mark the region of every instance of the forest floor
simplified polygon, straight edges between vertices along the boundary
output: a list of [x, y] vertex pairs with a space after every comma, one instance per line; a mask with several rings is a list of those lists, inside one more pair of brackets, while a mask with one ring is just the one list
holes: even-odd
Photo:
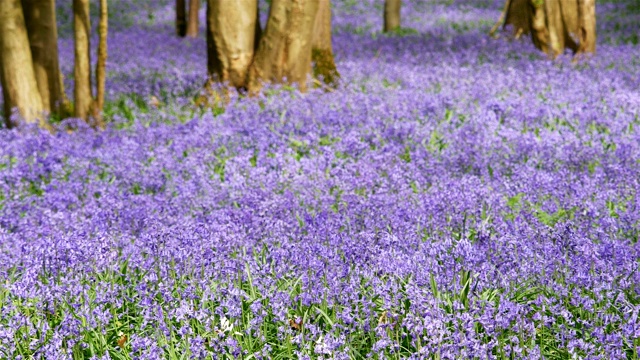
[[[500, 14], [501, 1], [404, 1], [402, 30], [392, 35], [381, 35], [381, 1], [334, 1], [334, 51], [342, 80], [335, 92], [315, 89], [303, 94], [288, 86], [272, 86], [256, 99], [233, 96], [206, 109], [195, 104], [206, 76], [206, 47], [203, 31], [198, 39], [180, 39], [173, 35], [171, 3], [115, 1], [109, 40], [107, 130], [96, 131], [75, 120], [57, 121], [55, 134], [31, 128], [0, 131], [0, 354], [0, 358], [90, 359], [276, 358], [359, 359], [371, 358], [640, 359], [640, 82], [640, 9], [633, 0], [598, 3], [598, 54], [574, 63], [569, 53], [551, 62], [527, 40], [490, 39], [487, 33]], [[68, 93], [72, 94], [73, 53], [67, 2], [59, 1], [60, 55]]]

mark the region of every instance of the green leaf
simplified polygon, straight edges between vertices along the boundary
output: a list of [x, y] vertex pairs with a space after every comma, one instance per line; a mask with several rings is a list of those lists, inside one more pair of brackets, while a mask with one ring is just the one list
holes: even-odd
[[408, 163], [412, 162], [411, 161], [411, 157], [410, 148], [407, 146], [406, 145], [404, 151], [400, 156], [399, 154], [400, 159]]
[[519, 193], [507, 199], [507, 205], [511, 210], [515, 212], [519, 212], [522, 208], [522, 198], [524, 197], [524, 193]]

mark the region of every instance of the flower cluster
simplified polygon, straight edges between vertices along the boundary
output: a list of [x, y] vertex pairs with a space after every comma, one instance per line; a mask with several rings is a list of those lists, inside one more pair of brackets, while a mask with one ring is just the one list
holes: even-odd
[[[204, 39], [176, 40], [166, 22], [130, 28], [110, 34], [108, 129], [97, 132], [73, 120], [60, 123], [55, 134], [27, 128], [0, 131], [0, 302], [0, 358], [91, 359], [226, 358], [459, 358], [500, 359], [574, 358], [607, 359], [639, 358], [640, 350], [640, 161], [640, 48], [611, 41], [599, 45], [598, 56], [575, 64], [566, 56], [551, 63], [528, 42], [487, 39], [486, 32], [500, 12], [450, 1], [415, 2], [408, 2], [410, 33], [385, 36], [350, 26], [347, 15], [361, 16], [362, 24], [374, 24], [379, 8], [354, 2], [336, 3], [334, 47], [343, 83], [335, 92], [299, 93], [287, 87], [270, 87], [260, 98], [232, 98], [221, 109], [200, 109], [192, 103], [207, 69]], [[621, 7], [608, 4], [598, 8], [602, 37], [616, 38], [606, 19]], [[65, 73], [71, 73], [71, 39], [60, 41]]]

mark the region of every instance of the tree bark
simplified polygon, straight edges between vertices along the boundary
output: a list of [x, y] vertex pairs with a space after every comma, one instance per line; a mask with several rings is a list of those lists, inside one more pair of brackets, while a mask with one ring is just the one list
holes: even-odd
[[578, 53], [595, 53], [596, 49], [596, 17], [595, 8], [596, 10], [595, 0], [578, 0], [578, 11], [579, 15], [578, 26], [579, 44]]
[[243, 88], [247, 86], [247, 73], [253, 59], [256, 46], [256, 37], [259, 36], [258, 9], [257, 0], [238, 0], [234, 1], [222, 0], [209, 0], [207, 10], [208, 73], [213, 81], [226, 82], [230, 85], [237, 88]]
[[331, 23], [331, 5], [330, 0], [319, 0], [319, 5], [314, 24], [312, 43], [312, 61], [314, 64], [314, 77], [321, 77], [325, 83], [332, 86], [336, 86], [340, 77], [335, 64], [332, 46]]
[[504, 26], [512, 25], [517, 38], [520, 34], [531, 34], [534, 45], [554, 59], [567, 49], [571, 49], [575, 54], [588, 53], [595, 53], [596, 35], [595, 0], [511, 0], [507, 2]]
[[401, 25], [401, 18], [400, 14], [401, 4], [401, 0], [385, 0], [384, 9], [384, 25], [383, 32], [389, 32], [398, 29]]
[[269, 16], [265, 30], [261, 39], [252, 64], [249, 70], [249, 91], [254, 94], [260, 89], [264, 81], [275, 82], [281, 82], [286, 79], [287, 83], [298, 83], [301, 91], [305, 91], [307, 77], [311, 71], [311, 48], [314, 23], [319, 4], [317, 0], [272, 0]]
[[543, 0], [533, 5], [533, 1], [536, 0], [532, 0], [533, 9], [533, 14], [531, 18], [531, 34], [532, 40], [536, 47], [543, 51], [551, 56], [549, 49], [549, 30], [547, 27], [547, 22], [545, 9]]
[[189, 0], [189, 13], [187, 25], [186, 36], [193, 38], [198, 37], [199, 21], [199, 17], [198, 17], [200, 6], [200, 0]]
[[73, 0], [74, 24], [74, 47], [75, 63], [74, 74], [75, 78], [74, 101], [74, 116], [88, 121], [91, 110], [93, 99], [91, 83], [90, 54], [90, 30], [89, 7], [89, 0]]
[[186, 4], [186, 0], [176, 0], [176, 34], [181, 37], [185, 37], [187, 29]]
[[35, 75], [44, 110], [48, 113], [53, 113], [63, 117], [70, 115], [70, 105], [65, 93], [59, 65], [57, 29], [54, 0], [22, 0], [24, 14], [32, 56]]
[[99, 34], [98, 57], [96, 65], [96, 80], [97, 84], [96, 89], [95, 118], [99, 127], [104, 127], [102, 115], [104, 107], [106, 76], [106, 65], [108, 53], [107, 43], [108, 27], [108, 9], [107, 0], [100, 0], [100, 17], [98, 30]]
[[3, 90], [5, 119], [8, 127], [18, 125], [12, 122], [12, 110], [16, 107], [25, 121], [31, 123], [40, 119], [40, 123], [44, 125], [44, 118], [42, 100], [39, 92], [35, 74], [32, 64], [32, 57], [24, 17], [22, 5], [20, 0], [0, 0], [0, 79]]
[[254, 36], [254, 55], [257, 50], [260, 42], [261, 41], [263, 32], [262, 27], [260, 21], [260, 14], [259, 3], [260, 2], [256, 1], [256, 20]]

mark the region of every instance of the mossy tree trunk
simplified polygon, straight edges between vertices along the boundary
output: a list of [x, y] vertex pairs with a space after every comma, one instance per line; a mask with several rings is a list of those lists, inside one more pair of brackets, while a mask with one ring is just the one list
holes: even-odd
[[22, 0], [24, 14], [37, 84], [42, 101], [44, 111], [63, 117], [70, 115], [70, 105], [65, 93], [59, 65], [58, 46], [58, 40], [54, 0]]
[[198, 37], [199, 21], [199, 17], [198, 17], [200, 6], [200, 0], [189, 0], [189, 8], [188, 19], [187, 23], [186, 36], [193, 38]]
[[12, 127], [18, 124], [12, 122], [12, 110], [16, 107], [26, 122], [35, 122], [39, 120], [44, 125], [43, 103], [39, 91], [34, 70], [32, 57], [22, 5], [20, 0], [0, 0], [0, 80], [3, 88], [4, 106], [4, 112], [7, 126]]
[[388, 32], [396, 30], [401, 27], [401, 18], [400, 14], [401, 4], [401, 0], [385, 0], [384, 9], [384, 24], [383, 31]]
[[88, 121], [89, 117], [92, 113], [93, 100], [91, 80], [90, 39], [89, 0], [73, 0], [74, 24], [74, 50], [75, 60], [74, 75], [75, 79], [74, 100], [74, 116]]
[[257, 34], [259, 34], [258, 11], [258, 0], [238, 0], [234, 1], [222, 0], [209, 0], [207, 10], [207, 36], [208, 58], [208, 72], [211, 80], [227, 83], [231, 86], [244, 89], [247, 85], [247, 76], [249, 67], [253, 61]]
[[272, 0], [269, 16], [265, 30], [261, 39], [252, 64], [249, 70], [249, 92], [254, 93], [260, 90], [264, 82], [280, 83], [286, 79], [286, 83], [297, 83], [301, 91], [306, 91], [307, 76], [311, 73], [311, 53], [314, 24], [319, 4], [317, 0]]
[[314, 25], [312, 44], [312, 61], [314, 65], [313, 71], [315, 77], [321, 77], [326, 84], [332, 86], [336, 86], [340, 77], [335, 64], [332, 46], [331, 21], [331, 5], [330, 0], [319, 0], [319, 5]]
[[561, 54], [567, 49], [571, 49], [575, 54], [588, 53], [594, 53], [596, 46], [596, 31], [595, 0], [508, 0], [505, 5], [504, 26], [512, 25], [517, 38], [523, 34], [530, 34], [535, 46], [553, 58]]

